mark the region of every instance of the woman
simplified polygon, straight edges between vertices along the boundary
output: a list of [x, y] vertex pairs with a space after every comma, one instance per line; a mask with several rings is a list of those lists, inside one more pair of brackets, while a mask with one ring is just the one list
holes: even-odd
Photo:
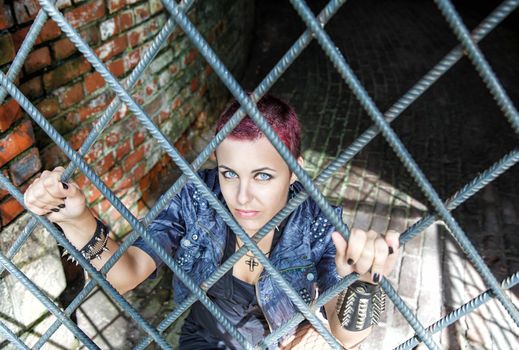
[[[381, 277], [390, 272], [395, 263], [398, 246], [398, 232], [390, 231], [383, 236], [373, 231], [366, 232], [353, 229], [348, 243], [334, 229], [312, 199], [307, 199], [280, 225], [268, 233], [257, 245], [269, 260], [307, 303], [311, 303], [317, 296], [351, 272], [358, 272], [362, 278], [324, 306], [324, 312], [332, 333], [347, 348], [355, 347], [368, 335], [380, 312], [381, 291], [377, 284]], [[210, 189], [227, 207], [232, 215], [248, 235], [252, 236], [272, 218], [302, 187], [279, 154], [250, 118], [246, 117], [216, 149], [217, 168], [200, 172], [200, 176]], [[205, 280], [244, 243], [232, 233], [192, 183], [188, 183], [151, 224], [148, 231], [190, 276], [199, 284]], [[225, 315], [252, 344], [256, 344], [264, 337], [288, 321], [297, 311], [293, 304], [266, 272], [255, 256], [249, 251], [207, 293]], [[25, 193], [25, 203], [30, 210], [39, 215], [47, 215], [48, 219], [60, 226], [67, 237], [99, 270], [118, 247], [118, 243], [108, 238], [106, 226], [96, 218], [86, 206], [85, 197], [76, 183], [60, 183], [63, 168], [59, 167], [51, 171], [45, 171], [31, 185]], [[107, 279], [121, 294], [129, 291], [154, 274], [164, 263], [140, 237], [108, 272]], [[195, 302], [183, 326], [180, 341], [180, 349], [228, 349], [240, 348], [239, 344], [227, 334], [200, 302]], [[289, 105], [272, 96], [265, 96], [256, 104], [259, 110], [294, 156], [302, 167], [303, 161], [300, 155], [300, 126], [296, 114]], [[173, 283], [175, 303], [179, 304], [191, 293], [174, 275]], [[240, 106], [235, 101], [222, 114], [217, 124], [217, 133]], [[307, 333], [312, 329], [303, 323], [299, 329]], [[340, 208], [335, 208], [338, 214], [342, 213]]]

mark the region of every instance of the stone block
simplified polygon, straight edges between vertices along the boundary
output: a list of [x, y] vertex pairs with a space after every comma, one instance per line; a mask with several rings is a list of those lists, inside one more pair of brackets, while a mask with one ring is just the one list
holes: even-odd
[[[47, 231], [40, 227], [32, 233], [11, 261], [52, 300], [56, 299], [65, 288], [66, 283], [61, 261], [55, 240], [50, 235]], [[35, 332], [33, 327], [34, 323], [41, 324], [40, 318], [47, 313], [46, 307], [36, 299], [28, 289], [12, 275], [5, 272], [5, 276], [0, 282], [0, 310], [1, 320], [14, 332], [20, 336], [22, 340], [28, 340]], [[14, 223], [3, 229], [0, 238], [0, 248], [1, 252], [7, 252], [28, 222], [30, 216], [26, 214]], [[64, 348], [71, 348], [70, 337], [65, 336], [63, 342], [57, 347]], [[0, 341], [5, 340], [0, 336]]]

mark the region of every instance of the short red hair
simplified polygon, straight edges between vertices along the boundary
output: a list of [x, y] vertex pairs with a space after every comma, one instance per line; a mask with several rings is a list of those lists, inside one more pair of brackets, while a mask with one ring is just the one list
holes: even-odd
[[[301, 139], [301, 130], [299, 121], [297, 115], [292, 107], [278, 98], [271, 95], [266, 95], [257, 102], [257, 108], [292, 154], [296, 158], [300, 157]], [[263, 136], [262, 132], [250, 117], [247, 114], [234, 129], [226, 136], [240, 140], [255, 140]], [[216, 133], [218, 133], [239, 108], [240, 104], [235, 100], [223, 111], [218, 120], [216, 126]]]

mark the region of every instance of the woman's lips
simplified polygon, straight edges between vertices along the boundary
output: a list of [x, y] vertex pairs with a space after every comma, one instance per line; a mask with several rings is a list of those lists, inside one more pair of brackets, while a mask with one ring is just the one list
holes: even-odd
[[244, 218], [252, 218], [259, 214], [259, 211], [247, 210], [234, 209], [239, 217]]

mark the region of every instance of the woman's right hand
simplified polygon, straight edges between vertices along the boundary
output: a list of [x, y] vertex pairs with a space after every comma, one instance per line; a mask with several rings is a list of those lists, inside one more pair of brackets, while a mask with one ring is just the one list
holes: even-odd
[[58, 167], [51, 171], [46, 170], [29, 186], [24, 195], [24, 200], [26, 205], [29, 210], [38, 215], [46, 215], [49, 220], [56, 223], [71, 223], [85, 219], [90, 221], [92, 215], [86, 206], [86, 200], [83, 193], [75, 182], [69, 181], [66, 183], [61, 182], [62, 175], [65, 169], [62, 167]]

